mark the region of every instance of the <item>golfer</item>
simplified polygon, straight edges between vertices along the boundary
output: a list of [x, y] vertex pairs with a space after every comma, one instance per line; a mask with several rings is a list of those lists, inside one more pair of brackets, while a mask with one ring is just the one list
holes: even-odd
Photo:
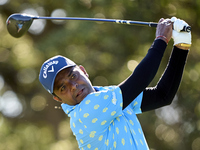
[[[54, 99], [62, 103], [61, 106], [64, 111], [70, 118], [70, 126], [81, 150], [148, 150], [149, 148], [145, 138], [140, 124], [137, 118], [136, 114], [156, 109], [170, 104], [172, 101], [177, 91], [180, 84], [187, 57], [191, 44], [191, 32], [180, 32], [181, 29], [188, 24], [184, 21], [174, 17], [171, 19], [160, 19], [156, 30], [156, 37], [146, 55], [133, 72], [128, 78], [118, 85], [114, 86], [109, 86], [103, 87], [93, 86], [90, 81], [87, 73], [83, 66], [79, 66], [69, 59], [60, 55], [51, 58], [44, 62], [40, 71], [39, 80], [47, 91], [52, 94]], [[166, 68], [158, 83], [155, 87], [147, 87], [154, 77], [158, 69], [165, 50], [171, 38], [174, 40], [174, 46]]]

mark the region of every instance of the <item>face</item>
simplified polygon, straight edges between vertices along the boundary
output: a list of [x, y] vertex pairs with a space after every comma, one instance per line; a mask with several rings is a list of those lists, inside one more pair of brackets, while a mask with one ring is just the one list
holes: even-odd
[[71, 67], [64, 69], [57, 74], [54, 84], [54, 94], [57, 96], [54, 96], [54, 99], [63, 103], [67, 103], [69, 105], [74, 105], [78, 104], [90, 93], [95, 91], [88, 77], [88, 75], [83, 66], [74, 66], [76, 67]]

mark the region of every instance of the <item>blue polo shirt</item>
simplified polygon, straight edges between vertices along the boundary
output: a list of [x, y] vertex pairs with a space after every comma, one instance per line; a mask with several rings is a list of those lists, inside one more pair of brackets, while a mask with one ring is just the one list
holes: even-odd
[[141, 113], [141, 105], [143, 92], [136, 98], [122, 111], [123, 102], [122, 97], [122, 92], [118, 86], [109, 86], [107, 87], [95, 87], [96, 92], [87, 95], [83, 101], [75, 106], [71, 106], [63, 103], [61, 106], [64, 111], [70, 118], [70, 126], [73, 133], [76, 137], [80, 150], [142, 150], [149, 150], [148, 146], [145, 139], [141, 126], [137, 118], [136, 114]]

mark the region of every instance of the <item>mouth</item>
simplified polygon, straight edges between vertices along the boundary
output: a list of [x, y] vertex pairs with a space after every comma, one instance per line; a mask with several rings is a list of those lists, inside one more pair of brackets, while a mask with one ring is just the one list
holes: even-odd
[[84, 89], [82, 89], [77, 93], [76, 97], [78, 97], [82, 94]]

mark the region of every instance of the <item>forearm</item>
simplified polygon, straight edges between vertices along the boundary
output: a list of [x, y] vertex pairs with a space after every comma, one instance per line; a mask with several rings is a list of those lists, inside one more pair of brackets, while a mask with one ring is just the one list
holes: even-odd
[[130, 104], [143, 90], [147, 87], [154, 77], [157, 72], [158, 69], [165, 50], [167, 45], [163, 40], [159, 39], [157, 40], [155, 40], [148, 52], [147, 54], [144, 58], [139, 64], [134, 71], [130, 77], [119, 85], [122, 91], [123, 101], [123, 108], [124, 108]]
[[142, 103], [141, 108], [143, 112], [158, 108], [167, 105], [169, 105], [172, 101], [179, 87], [182, 77], [182, 76], [188, 53], [188, 51], [187, 50], [183, 50], [176, 47], [174, 47], [173, 51], [167, 66], [164, 73], [156, 86], [152, 88], [148, 88], [144, 90]]

